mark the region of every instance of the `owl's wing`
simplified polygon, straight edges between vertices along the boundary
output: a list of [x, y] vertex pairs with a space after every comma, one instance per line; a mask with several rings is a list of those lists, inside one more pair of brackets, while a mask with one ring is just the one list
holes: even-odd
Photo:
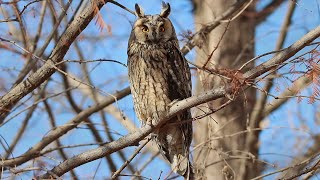
[[191, 84], [191, 76], [190, 69], [188, 65], [186, 60], [183, 55], [180, 51], [175, 45], [174, 48], [170, 49], [168, 53], [168, 63], [169, 75], [168, 80], [170, 85], [169, 88], [170, 95], [169, 97], [172, 101], [177, 99], [181, 100], [191, 96], [191, 89], [192, 91]]
[[[170, 147], [166, 152], [166, 148], [161, 148], [164, 150], [162, 153], [171, 163], [172, 169], [178, 173], [183, 176], [192, 172], [191, 167], [189, 160], [189, 149], [192, 139], [192, 121], [190, 121], [192, 117], [190, 110], [186, 110], [178, 115], [171, 120], [174, 122], [188, 121], [181, 123], [178, 127], [177, 125], [168, 127], [167, 132], [175, 132], [171, 134], [176, 141], [177, 147], [180, 146], [180, 148]], [[168, 56], [169, 73], [168, 77], [169, 85], [169, 98], [172, 100], [180, 99], [179, 100], [187, 98], [191, 96], [191, 90], [192, 92], [191, 83], [191, 76], [190, 69], [185, 58], [179, 49], [177, 44], [174, 48], [169, 49]], [[179, 128], [179, 133], [176, 132]]]

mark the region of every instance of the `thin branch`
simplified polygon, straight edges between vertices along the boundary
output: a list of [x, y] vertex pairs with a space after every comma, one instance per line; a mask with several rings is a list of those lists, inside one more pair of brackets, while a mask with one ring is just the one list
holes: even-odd
[[[267, 93], [262, 93], [260, 98], [258, 99], [254, 105], [247, 129], [251, 129], [256, 128], [259, 126], [259, 122], [262, 121], [262, 115], [267, 101], [268, 95], [273, 85], [273, 79], [267, 81], [265, 85], [264, 89]], [[287, 37], [287, 33], [290, 25], [291, 23], [291, 19], [296, 6], [295, 2], [290, 1], [289, 3], [289, 7], [287, 12], [282, 26], [280, 32], [276, 45], [276, 47], [275, 51], [279, 51], [283, 46], [285, 38]], [[256, 150], [257, 152], [257, 144], [259, 139], [259, 132], [257, 131], [253, 131], [255, 132], [248, 133], [245, 140], [246, 144], [245, 143], [245, 148], [248, 152], [252, 152], [252, 150]], [[270, 75], [275, 75], [277, 71], [275, 71]]]
[[307, 87], [312, 81], [307, 75], [306, 75], [299, 77], [293, 84], [290, 88], [286, 89], [280, 96], [279, 94], [279, 98], [277, 98], [273, 101], [268, 104], [264, 109], [264, 111], [262, 115], [262, 118], [265, 118], [281, 106], [286, 102], [287, 102], [290, 97], [296, 97], [294, 96], [303, 89]]
[[[282, 3], [286, 1], [287, 0], [274, 0], [272, 1], [260, 11], [258, 12], [254, 15], [256, 18], [256, 23], [257, 25], [265, 21], [273, 12], [279, 8]], [[294, 0], [288, 0], [291, 1], [296, 1]]]
[[192, 49], [200, 43], [203, 38], [219, 25], [220, 25], [223, 20], [227, 20], [232, 18], [232, 15], [239, 11], [241, 11], [246, 8], [240, 8], [243, 7], [247, 7], [245, 6], [247, 3], [251, 3], [246, 0], [239, 0], [228, 9], [220, 16], [217, 17], [213, 22], [208, 24], [203, 27], [196, 33], [192, 36], [191, 40], [184, 45], [181, 49], [181, 52], [185, 55]]
[[[285, 17], [285, 19], [281, 28], [279, 36], [276, 44], [276, 48], [275, 51], [279, 51], [283, 46], [285, 39], [286, 39], [288, 30], [291, 23], [291, 19], [293, 15], [296, 5], [296, 3], [292, 1], [289, 1], [289, 5], [287, 13]], [[265, 88], [264, 88], [267, 93], [263, 93], [262, 94], [260, 98], [256, 103], [253, 109], [254, 109], [250, 121], [255, 122], [262, 118], [261, 117], [263, 110], [267, 100], [267, 94], [268, 92], [269, 93], [273, 85], [273, 80], [271, 80], [266, 82]], [[270, 75], [275, 74], [276, 74], [276, 71], [275, 71]]]
[[88, 117], [92, 114], [115, 102], [115, 101], [120, 99], [126, 96], [130, 93], [130, 88], [126, 88], [114, 94], [114, 97], [109, 96], [97, 105], [89, 108], [83, 111], [67, 123], [64, 125], [60, 126], [53, 130], [48, 133], [40, 142], [36, 144], [26, 152], [20, 156], [19, 157], [3, 161], [0, 162], [0, 167], [4, 166], [5, 168], [6, 166], [13, 167], [19, 165], [26, 162], [35, 157], [38, 157], [41, 150], [54, 141], [65, 134], [69, 131], [73, 129], [82, 122]]
[[19, 12], [19, 15], [22, 15], [25, 10], [26, 10], [28, 6], [32, 5], [34, 3], [39, 2], [44, 0], [34, 0], [34, 1], [27, 3], [29, 4], [24, 5], [23, 9]]
[[150, 142], [151, 138], [149, 138], [138, 148], [137, 148], [130, 158], [112, 175], [111, 179], [116, 179], [122, 171], [134, 158], [146, 145], [147, 144]]
[[185, 110], [192, 107], [203, 103], [209, 100], [213, 100], [219, 98], [224, 97], [225, 93], [224, 87], [219, 89], [213, 90], [206, 93], [188, 98], [180, 101], [176, 103], [171, 107], [169, 112], [167, 116], [163, 119], [159, 121], [151, 126], [147, 125], [141, 128], [136, 131], [118, 139], [118, 140], [109, 143], [103, 146], [87, 151], [67, 160], [60, 164], [50, 171], [40, 177], [41, 178], [46, 178], [50, 177], [50, 172], [60, 176], [73, 169], [83, 164], [100, 158], [106, 156], [104, 155], [110, 154], [119, 150], [137, 143], [143, 139], [152, 132], [155, 128], [159, 127], [169, 119], [175, 116]]
[[95, 60], [64, 60], [56, 64], [55, 65], [57, 66], [66, 62], [78, 63], [82, 64], [83, 63], [100, 62], [113, 62], [121, 65], [125, 67], [127, 67], [127, 65], [119, 61], [110, 59], [97, 59]]
[[72, 148], [76, 148], [86, 146], [93, 146], [105, 144], [107, 143], [90, 143], [88, 144], [81, 144], [71, 145], [56, 147], [51, 148], [42, 150], [40, 154], [40, 156], [43, 156], [44, 155], [60, 149]]
[[27, 79], [23, 81], [11, 89], [10, 89], [8, 93], [1, 97], [0, 102], [0, 123], [2, 123], [4, 119], [9, 113], [12, 108], [19, 100], [32, 91], [36, 88], [51, 76], [56, 70], [54, 64], [62, 61], [69, 48], [72, 43], [80, 33], [84, 30], [94, 17], [99, 9], [101, 9], [104, 4], [109, 1], [94, 0], [96, 1], [91, 1], [90, 5], [83, 10], [78, 17], [77, 16], [68, 27], [59, 40], [45, 64], [34, 73], [30, 75]]
[[308, 164], [309, 163], [320, 155], [320, 153], [317, 154], [301, 162], [291, 166], [280, 169], [276, 171], [261, 175], [251, 179], [252, 180], [259, 180], [264, 178], [265, 177], [275, 174], [282, 172], [284, 172], [295, 167], [300, 166], [304, 164]]
[[126, 7], [119, 3], [113, 0], [109, 1], [109, 2], [116, 5], [125, 10], [134, 15], [136, 15], [135, 12]]
[[207, 65], [210, 61], [213, 55], [213, 54], [218, 48], [229, 27], [231, 21], [229, 20], [226, 26], [225, 27], [225, 28], [218, 42], [213, 49], [209, 55], [206, 61], [203, 65], [202, 68], [206, 68]]
[[296, 179], [296, 178], [308, 173], [315, 170], [319, 169], [320, 168], [319, 164], [320, 166], [320, 160], [318, 160], [312, 167], [308, 168], [307, 168], [304, 170], [288, 178], [283, 178], [283, 180], [291, 180]]
[[244, 76], [247, 79], [254, 79], [274, 68], [275, 68], [280, 65], [291, 57], [293, 56], [303, 48], [320, 36], [320, 26], [317, 27], [306, 34], [300, 39], [290, 46], [269, 60], [250, 70], [245, 73]]

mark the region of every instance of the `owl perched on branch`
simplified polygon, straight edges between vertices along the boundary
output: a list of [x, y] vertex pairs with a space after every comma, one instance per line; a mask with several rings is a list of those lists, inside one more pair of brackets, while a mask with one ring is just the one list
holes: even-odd
[[[137, 19], [134, 24], [128, 44], [128, 66], [130, 85], [133, 97], [135, 110], [138, 117], [142, 122], [143, 125], [149, 122], [153, 123], [162, 119], [168, 112], [172, 103], [176, 100], [184, 99], [191, 96], [191, 76], [189, 67], [184, 57], [180, 51], [176, 34], [173, 26], [168, 17], [170, 13], [170, 7], [169, 3], [163, 3], [162, 12], [158, 15], [145, 15], [143, 11], [137, 3], [135, 7]], [[152, 136], [164, 158], [170, 162], [172, 170], [188, 179], [192, 177], [192, 172], [189, 157], [189, 149], [192, 139], [192, 119], [190, 111], [186, 111], [167, 121], [163, 126], [154, 132]]]

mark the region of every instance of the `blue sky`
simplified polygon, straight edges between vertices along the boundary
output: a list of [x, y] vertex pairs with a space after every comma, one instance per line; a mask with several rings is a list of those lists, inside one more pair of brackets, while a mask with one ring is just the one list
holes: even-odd
[[[261, 143], [260, 147], [261, 159], [284, 166], [292, 160], [287, 155], [292, 156], [302, 153], [303, 149], [297, 148], [297, 140], [310, 145], [311, 134], [320, 132], [318, 126], [314, 121], [314, 111], [319, 104], [307, 104], [307, 99], [298, 104], [296, 99], [292, 99], [284, 106], [267, 118], [270, 127], [275, 127], [261, 133]], [[127, 54], [127, 45], [132, 23], [135, 19], [133, 15], [112, 4], [107, 4], [102, 8], [101, 13], [105, 23], [111, 27], [111, 33], [100, 29], [93, 20], [81, 35], [99, 37], [94, 40], [89, 41], [81, 39], [77, 41], [85, 56], [85, 60], [102, 59], [114, 59], [126, 64]], [[107, 62], [92, 63], [88, 66], [94, 83], [103, 96], [127, 86], [127, 69], [119, 64]], [[284, 47], [288, 46], [300, 38], [307, 32], [320, 24], [319, 0], [309, 0], [305, 1], [299, 1], [292, 22]], [[274, 50], [280, 27], [287, 8], [287, 3], [284, 3], [278, 10], [256, 29], [256, 56]], [[33, 117], [22, 142], [18, 146], [13, 154], [16, 156], [24, 152], [40, 140], [50, 129], [47, 115], [43, 113], [42, 108], [37, 110]], [[172, 11], [170, 18], [176, 28], [177, 34], [190, 30], [194, 33], [194, 24], [190, 0], [181, 0], [179, 1], [166, 1], [171, 3]], [[93, 138], [87, 129], [79, 128], [62, 137], [63, 144], [68, 145], [93, 142]], [[48, 100], [55, 109], [57, 123], [62, 125], [75, 116], [64, 102], [59, 102], [59, 98], [53, 98]], [[131, 1], [119, 0], [118, 2], [133, 10], [134, 4], [139, 3], [144, 9], [146, 14], [152, 14], [159, 13], [161, 8], [161, 0], [137, 1]], [[21, 69], [24, 62], [19, 55], [1, 51], [0, 69], [10, 68]], [[26, 114], [22, 114], [0, 128], [0, 135], [10, 144], [15, 134], [14, 130], [21, 126], [21, 122]], [[164, 162], [157, 159], [150, 164], [142, 174], [153, 179], [157, 178], [162, 171], [162, 178], [171, 170]], [[133, 111], [132, 98], [128, 96], [119, 102], [119, 108], [139, 126], [139, 122]], [[90, 177], [98, 166], [100, 159], [77, 168], [76, 174]], [[56, 73], [51, 77], [56, 82], [49, 84], [51, 93], [56, 93], [62, 91], [62, 80], [60, 75]], [[127, 131], [111, 117], [107, 115], [110, 125], [115, 132], [125, 135]], [[89, 98], [82, 97], [80, 93], [76, 93], [78, 102], [83, 104], [83, 108], [87, 107], [93, 103]], [[79, 80], [84, 78], [79, 72], [80, 68], [79, 63], [70, 64], [70, 69], [73, 74], [78, 75]], [[105, 175], [107, 166], [102, 162], [95, 179], [102, 179]], [[86, 147], [67, 150], [70, 157], [93, 147]], [[37, 18], [29, 18], [24, 20], [28, 24], [29, 32], [34, 32], [32, 26], [37, 24]], [[16, 77], [3, 71], [0, 77], [11, 83]], [[65, 59], [79, 60], [72, 46]], [[56, 165], [60, 160], [51, 160], [57, 154], [50, 154], [46, 160], [49, 164]], [[142, 162], [148, 159], [150, 155], [137, 156], [133, 163]], [[134, 151], [135, 147], [125, 148], [127, 158]], [[257, 8], [261, 9], [269, 0], [259, 1]], [[100, 123], [99, 116], [95, 114], [91, 118], [95, 123]], [[3, 22], [0, 26], [0, 31], [7, 32], [7, 27]], [[195, 52], [193, 51], [186, 56], [192, 61], [195, 56]], [[53, 42], [45, 52], [50, 53], [53, 47]], [[27, 173], [19, 178], [24, 179], [32, 175]], [[5, 33], [0, 33], [0, 37], [11, 37]], [[112, 157], [119, 161], [119, 156], [113, 153]], [[301, 130], [301, 124], [307, 125], [307, 129]], [[259, 62], [267, 60], [270, 56], [261, 58]], [[310, 89], [302, 92], [301, 94], [310, 94]], [[274, 175], [265, 179], [274, 179]], [[115, 133], [114, 138], [121, 137]], [[96, 128], [103, 130], [102, 125]], [[272, 93], [279, 94], [275, 89]], [[266, 171], [276, 170], [271, 168]], [[104, 135], [102, 130], [99, 134]], [[60, 32], [64, 29], [60, 27]], [[0, 152], [4, 151], [0, 147]], [[12, 72], [16, 74], [17, 70]], [[137, 168], [141, 167], [140, 163]], [[74, 6], [71, 10], [75, 10]], [[19, 112], [20, 108], [15, 113]]]

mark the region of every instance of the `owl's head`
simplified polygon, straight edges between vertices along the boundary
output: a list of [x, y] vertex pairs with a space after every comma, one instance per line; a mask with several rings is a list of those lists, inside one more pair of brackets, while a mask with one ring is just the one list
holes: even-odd
[[173, 39], [176, 39], [176, 35], [174, 29], [174, 28], [171, 22], [168, 18], [171, 9], [169, 3], [164, 3], [163, 1], [162, 5], [162, 9], [160, 14], [154, 15], [145, 15], [143, 9], [137, 4], [135, 4], [135, 10], [136, 15], [138, 18], [134, 24], [134, 25], [130, 39], [140, 43], [147, 44], [157, 43], [161, 43], [166, 42]]

